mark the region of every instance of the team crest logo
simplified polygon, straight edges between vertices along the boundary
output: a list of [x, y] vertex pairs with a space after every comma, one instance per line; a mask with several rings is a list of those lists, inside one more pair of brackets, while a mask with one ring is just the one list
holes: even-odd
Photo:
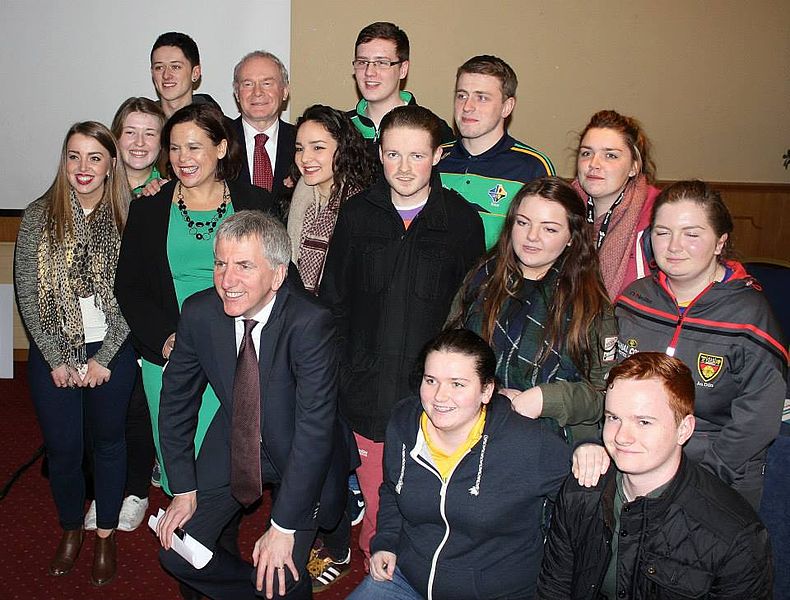
[[637, 340], [633, 338], [629, 338], [626, 343], [628, 347], [631, 351], [636, 351], [638, 347], [638, 342]]
[[723, 357], [713, 355], [699, 352], [697, 366], [699, 375], [706, 384], [716, 378], [720, 373], [723, 367]]
[[490, 196], [493, 206], [499, 206], [500, 202], [508, 196], [508, 194], [504, 187], [500, 183], [495, 186], [488, 191], [488, 195]]

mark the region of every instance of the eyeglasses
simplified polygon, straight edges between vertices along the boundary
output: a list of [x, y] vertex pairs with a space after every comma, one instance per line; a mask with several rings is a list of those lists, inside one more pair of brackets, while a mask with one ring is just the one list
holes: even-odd
[[385, 69], [400, 64], [405, 61], [392, 61], [388, 59], [365, 60], [361, 59], [356, 59], [351, 62], [355, 70], [365, 70], [369, 64], [379, 69]]

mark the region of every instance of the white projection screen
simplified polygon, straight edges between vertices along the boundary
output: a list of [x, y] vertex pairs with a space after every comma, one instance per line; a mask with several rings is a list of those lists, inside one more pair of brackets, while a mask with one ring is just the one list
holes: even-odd
[[2, 185], [0, 189], [0, 211], [22, 209], [46, 190], [54, 177], [63, 137], [71, 123], [84, 120], [97, 120], [109, 126], [117, 107], [129, 96], [156, 97], [149, 71], [151, 46], [161, 32], [178, 31], [191, 35], [199, 46], [203, 75], [198, 92], [208, 93], [218, 101], [226, 115], [234, 118], [239, 115], [232, 94], [232, 70], [237, 61], [250, 50], [261, 49], [271, 51], [288, 66], [290, 62], [290, 0], [224, 0], [212, 2], [200, 0], [143, 0], [110, 2], [105, 0], [0, 0], [0, 76], [2, 80], [0, 103]]

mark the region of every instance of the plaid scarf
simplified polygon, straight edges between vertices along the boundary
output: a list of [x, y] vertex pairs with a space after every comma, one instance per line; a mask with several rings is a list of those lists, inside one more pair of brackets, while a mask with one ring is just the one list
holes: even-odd
[[66, 229], [62, 243], [57, 241], [54, 222], [45, 227], [37, 249], [38, 267], [37, 279], [39, 296], [38, 301], [42, 331], [57, 338], [62, 362], [74, 368], [87, 362], [81, 309], [78, 298], [94, 297], [96, 305], [108, 319], [108, 328], [115, 326], [110, 321], [112, 315], [120, 315], [119, 310], [109, 310], [116, 305], [113, 289], [115, 272], [120, 246], [120, 236], [107, 202], [100, 202], [89, 216], [85, 215], [73, 189], [70, 195], [72, 221], [70, 230]]
[[[515, 298], [511, 297], [506, 299], [496, 320], [492, 343], [497, 360], [497, 376], [502, 386], [524, 391], [540, 384], [556, 381], [582, 381], [581, 374], [562, 346], [551, 348], [547, 357], [541, 363], [540, 358], [548, 344], [545, 338], [548, 313], [558, 282], [559, 272], [555, 264], [540, 281], [526, 281], [521, 285]], [[485, 292], [484, 285], [495, 267], [494, 260], [485, 263], [473, 280], [469, 290], [473, 300], [464, 318], [465, 326], [479, 334], [482, 330], [483, 315], [482, 311]]]

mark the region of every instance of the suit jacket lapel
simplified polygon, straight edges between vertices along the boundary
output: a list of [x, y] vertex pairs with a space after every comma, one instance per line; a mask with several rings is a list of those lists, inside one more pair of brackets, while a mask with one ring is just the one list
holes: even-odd
[[283, 186], [283, 180], [289, 175], [290, 167], [294, 160], [295, 146], [295, 130], [292, 125], [280, 120], [279, 124], [278, 141], [276, 152], [273, 192]]
[[252, 178], [249, 168], [245, 137], [243, 127], [242, 118], [241, 116], [233, 121], [236, 137], [241, 150], [240, 156], [241, 160], [241, 168], [239, 178], [246, 183], [252, 184]]
[[218, 314], [207, 324], [211, 329], [210, 343], [214, 346], [209, 352], [214, 355], [217, 376], [211, 382], [219, 399], [228, 406], [232, 406], [233, 384], [235, 375], [236, 359], [235, 323], [233, 318], [227, 316], [224, 312], [221, 300], [217, 297], [215, 306]]
[[287, 295], [287, 291], [284, 285], [277, 293], [274, 306], [271, 314], [261, 333], [260, 344], [258, 358], [260, 370], [262, 395], [264, 404], [266, 402], [266, 398], [262, 391], [266, 389], [265, 383], [269, 380], [273, 366], [274, 356], [276, 349], [276, 344], [280, 336], [284, 321], [282, 317], [283, 308]]

